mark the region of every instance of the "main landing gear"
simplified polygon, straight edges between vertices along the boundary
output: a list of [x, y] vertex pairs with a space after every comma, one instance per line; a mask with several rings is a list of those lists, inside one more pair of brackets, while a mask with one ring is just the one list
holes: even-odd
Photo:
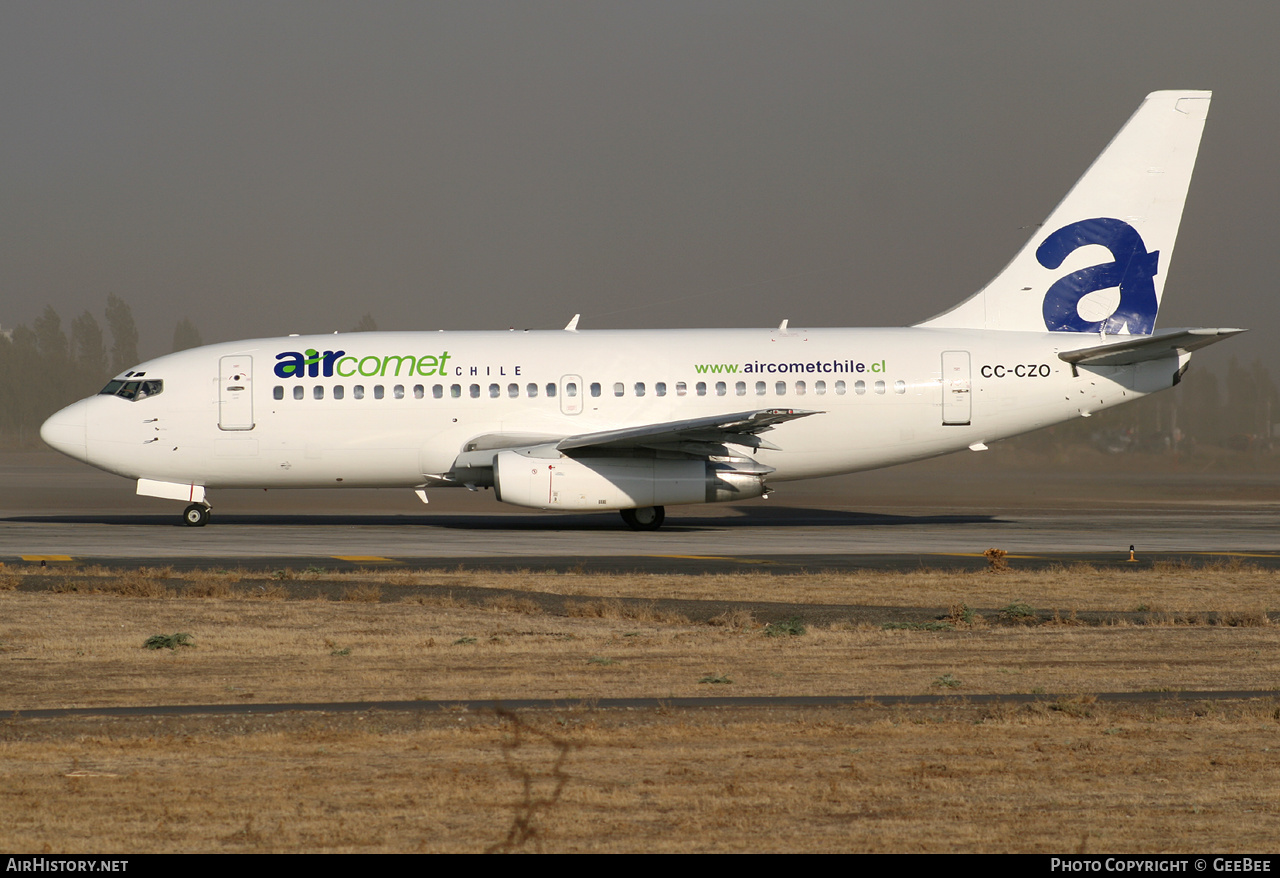
[[649, 531], [656, 530], [662, 525], [665, 518], [665, 508], [660, 506], [619, 510], [622, 518], [631, 529], [641, 531]]
[[183, 519], [186, 526], [193, 527], [202, 527], [208, 524], [211, 516], [210, 507], [203, 504], [191, 504], [184, 510]]

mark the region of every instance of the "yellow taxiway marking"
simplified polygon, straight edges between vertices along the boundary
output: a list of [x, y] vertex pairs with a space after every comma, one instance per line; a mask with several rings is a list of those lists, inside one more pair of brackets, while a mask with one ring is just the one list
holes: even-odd
[[351, 562], [370, 562], [393, 563], [400, 563], [393, 559], [380, 556], [331, 556], [336, 559]]
[[1258, 553], [1236, 552], [1217, 552], [1200, 551], [1188, 553], [1193, 555], [1235, 557], [1247, 557], [1272, 558], [1276, 556], [1275, 552]]
[[690, 560], [709, 560], [730, 561], [747, 564], [772, 564], [776, 562], [766, 559], [755, 559], [730, 556], [681, 555], [673, 555], [661, 554], [648, 556], [655, 558], [668, 558]]
[[[986, 557], [984, 553], [975, 553], [951, 552], [949, 553], [926, 553], [927, 556], [950, 557]], [[1002, 557], [1008, 558], [1029, 559], [1033, 559], [1043, 557], [1036, 555], [1025, 555], [1008, 553]], [[903, 553], [906, 554], [915, 554], [913, 553]]]
[[46, 561], [69, 562], [73, 560], [71, 556], [67, 555], [57, 555], [52, 554], [48, 555], [22, 555], [21, 558], [24, 561]]

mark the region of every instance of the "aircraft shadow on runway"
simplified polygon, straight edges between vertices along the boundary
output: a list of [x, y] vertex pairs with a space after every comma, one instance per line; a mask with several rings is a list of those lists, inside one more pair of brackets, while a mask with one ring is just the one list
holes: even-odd
[[[464, 514], [394, 515], [371, 513], [268, 514], [254, 513], [220, 513], [215, 509], [211, 529], [220, 526], [413, 526], [469, 530], [538, 531], [624, 531], [628, 529], [617, 514]], [[989, 525], [1009, 522], [991, 514], [928, 514], [916, 515], [873, 513], [815, 508], [774, 506], [733, 509], [736, 515], [693, 516], [671, 515], [660, 532], [673, 533], [744, 527], [793, 528], [825, 527], [877, 527], [957, 525]], [[184, 526], [178, 514], [32, 514], [17, 516], [0, 516], [0, 522], [51, 524], [92, 524], [122, 526]]]

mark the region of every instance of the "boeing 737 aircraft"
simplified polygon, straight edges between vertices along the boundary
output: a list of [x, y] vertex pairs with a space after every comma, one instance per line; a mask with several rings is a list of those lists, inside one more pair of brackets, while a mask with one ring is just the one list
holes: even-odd
[[777, 483], [887, 466], [966, 449], [1093, 413], [1178, 384], [1193, 351], [1243, 330], [1154, 328], [1211, 95], [1201, 90], [1152, 93], [1009, 265], [986, 287], [950, 310], [911, 327], [858, 329], [771, 328], [652, 331], [578, 331], [576, 316], [564, 330], [511, 332], [393, 332], [295, 336], [211, 345], [149, 360], [111, 380], [101, 392], [55, 413], [41, 428], [44, 441], [71, 457], [136, 481], [138, 494], [185, 501], [185, 523], [197, 527], [210, 521], [209, 490], [236, 487], [404, 487], [426, 501], [428, 489], [447, 487], [491, 488], [502, 503], [549, 510], [618, 510], [632, 529], [657, 529], [668, 505], [740, 500], [767, 495]]

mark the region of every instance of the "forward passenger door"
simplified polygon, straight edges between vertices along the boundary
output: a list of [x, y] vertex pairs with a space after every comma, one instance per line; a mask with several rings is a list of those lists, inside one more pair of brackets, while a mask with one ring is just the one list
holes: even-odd
[[248, 355], [220, 357], [219, 382], [219, 429], [226, 431], [248, 431], [254, 428], [252, 392], [252, 357]]

